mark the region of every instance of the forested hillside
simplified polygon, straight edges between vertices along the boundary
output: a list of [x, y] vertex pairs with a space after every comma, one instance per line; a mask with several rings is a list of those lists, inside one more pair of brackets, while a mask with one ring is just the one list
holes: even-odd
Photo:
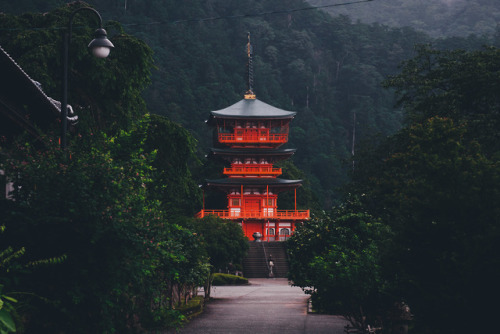
[[[263, 1], [191, 0], [122, 0], [103, 3], [92, 1], [102, 15], [115, 48], [107, 59], [95, 59], [86, 48], [96, 17], [81, 15], [75, 18], [70, 53], [69, 98], [79, 117], [79, 125], [69, 133], [67, 150], [57, 144], [58, 123], [43, 129], [39, 148], [32, 137], [22, 134], [14, 141], [0, 137], [0, 168], [13, 182], [12, 199], [0, 199], [0, 332], [39, 333], [120, 333], [157, 332], [167, 327], [178, 327], [185, 318], [180, 309], [201, 284], [209, 287], [212, 273], [241, 262], [248, 242], [238, 225], [211, 216], [199, 225], [192, 218], [203, 202], [197, 182], [221, 169], [207, 162], [204, 168], [195, 168], [211, 144], [211, 134], [204, 122], [210, 110], [223, 108], [241, 99], [245, 86], [245, 43], [250, 30], [254, 47], [255, 91], [259, 99], [279, 107], [296, 111], [289, 146], [299, 149], [291, 161], [284, 162], [285, 177], [306, 179], [298, 205], [315, 209], [314, 192], [325, 209], [295, 230], [287, 245], [291, 261], [289, 278], [311, 295], [314, 309], [346, 316], [362, 333], [371, 325], [382, 328], [382, 332], [400, 332], [408, 322], [413, 333], [491, 333], [495, 325], [491, 297], [499, 294], [500, 150], [499, 139], [500, 111], [500, 31], [488, 36], [453, 37], [436, 40], [411, 28], [392, 28], [379, 24], [352, 23], [347, 16], [332, 17], [298, 0]], [[36, 0], [0, 1], [0, 14], [0, 44], [32, 78], [41, 82], [48, 96], [60, 97], [62, 31], [70, 15], [87, 4]]]
[[[333, 16], [342, 15], [347, 15], [355, 21], [359, 20], [365, 23], [376, 23], [384, 24], [394, 27], [410, 26], [417, 30], [425, 32], [434, 37], [449, 37], [458, 36], [465, 37], [471, 34], [481, 35], [494, 33], [500, 19], [500, 2], [493, 0], [446, 0], [424, 1], [384, 0], [375, 0], [370, 2], [352, 6], [324, 8]], [[326, 6], [342, 2], [337, 0], [307, 0], [312, 6]]]
[[[393, 91], [381, 88], [381, 81], [388, 75], [397, 73], [399, 62], [414, 56], [414, 44], [433, 42], [428, 36], [409, 28], [391, 28], [378, 24], [353, 23], [345, 16], [333, 17], [319, 10], [283, 11], [308, 7], [302, 0], [274, 1], [249, 0], [245, 1], [148, 1], [106, 2], [90, 1], [101, 13], [105, 21], [114, 20], [122, 22], [126, 32], [142, 39], [153, 49], [156, 68], [153, 72], [152, 84], [145, 94], [146, 103], [151, 112], [166, 116], [187, 128], [199, 142], [199, 156], [203, 157], [211, 143], [211, 133], [204, 123], [209, 111], [225, 107], [240, 100], [245, 89], [245, 47], [247, 32], [251, 33], [254, 50], [255, 91], [259, 99], [280, 108], [297, 111], [297, 116], [292, 125], [289, 147], [299, 149], [292, 161], [303, 171], [324, 207], [329, 207], [339, 198], [338, 189], [346, 180], [350, 164], [349, 159], [358, 142], [374, 134], [388, 135], [399, 129], [402, 121], [401, 111], [394, 107]], [[489, 41], [486, 37], [440, 41], [441, 46], [476, 48]], [[25, 1], [25, 10], [44, 10], [37, 1]], [[14, 5], [9, 3], [1, 8], [13, 9]], [[368, 4], [356, 4], [358, 9]], [[116, 33], [110, 28], [110, 36]], [[199, 181], [206, 176], [199, 175]]]

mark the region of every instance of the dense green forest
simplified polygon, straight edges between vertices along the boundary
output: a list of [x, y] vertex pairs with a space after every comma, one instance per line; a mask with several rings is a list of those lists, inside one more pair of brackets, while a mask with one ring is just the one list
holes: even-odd
[[[86, 49], [95, 19], [81, 14], [76, 20], [71, 51], [70, 100], [80, 118], [66, 155], [52, 139], [58, 136], [48, 130], [45, 150], [37, 150], [25, 136], [9, 146], [1, 145], [0, 165], [11, 175], [17, 175], [15, 201], [0, 200], [3, 215], [0, 224], [0, 300], [4, 305], [0, 326], [5, 326], [6, 312], [16, 320], [20, 332], [34, 332], [41, 328], [47, 332], [134, 332], [176, 325], [184, 319], [175, 308], [198, 285], [208, 284], [210, 273], [242, 258], [246, 243], [238, 226], [211, 219], [197, 225], [190, 219], [202, 204], [198, 182], [219, 169], [203, 159], [211, 144], [211, 134], [204, 122], [210, 110], [226, 107], [242, 98], [245, 87], [245, 42], [249, 30], [254, 48], [255, 91], [259, 99], [278, 107], [299, 112], [293, 122], [289, 146], [299, 149], [291, 161], [285, 162], [286, 176], [306, 179], [299, 206], [327, 209], [299, 228], [289, 244], [292, 258], [290, 278], [312, 294], [316, 309], [346, 315], [363, 329], [368, 322], [388, 329], [398, 317], [387, 316], [409, 304], [415, 320], [412, 326], [416, 333], [445, 333], [489, 329], [487, 322], [477, 324], [477, 318], [495, 318], [487, 299], [498, 290], [499, 183], [498, 110], [500, 29], [489, 35], [435, 39], [412, 28], [352, 22], [348, 16], [331, 16], [319, 10], [292, 10], [308, 6], [301, 0], [273, 1], [144, 1], [88, 1], [100, 11], [115, 48], [105, 62], [91, 58]], [[53, 97], [60, 96], [60, 32], [72, 10], [83, 4], [65, 5], [66, 1], [1, 1], [0, 16], [0, 45]], [[17, 308], [11, 292], [21, 291]]]
[[[204, 123], [210, 111], [225, 107], [240, 100], [245, 89], [245, 45], [247, 32], [251, 32], [254, 49], [255, 89], [258, 98], [280, 108], [297, 111], [298, 115], [293, 122], [289, 146], [299, 149], [292, 160], [304, 173], [322, 207], [328, 208], [340, 199], [339, 187], [346, 182], [352, 153], [360, 141], [374, 134], [388, 135], [399, 129], [402, 121], [402, 111], [394, 106], [393, 92], [382, 87], [381, 82], [388, 75], [397, 73], [400, 62], [414, 55], [414, 45], [420, 43], [434, 43], [437, 47], [474, 49], [493, 42], [491, 37], [473, 37], [434, 41], [426, 35], [409, 28], [391, 28], [378, 24], [353, 23], [345, 16], [332, 17], [318, 10], [311, 10], [262, 15], [258, 14], [308, 7], [303, 1], [291, 0], [286, 2], [250, 1], [193, 1], [178, 3], [174, 1], [127, 1], [89, 2], [97, 7], [105, 19], [121, 21], [126, 32], [143, 40], [153, 49], [155, 64], [151, 85], [144, 94], [148, 109], [153, 113], [164, 115], [188, 129], [198, 142], [198, 157], [203, 158], [211, 144], [211, 133]], [[15, 10], [49, 10], [51, 3], [44, 7], [36, 1], [16, 2]], [[14, 5], [9, 3], [1, 7], [13, 10]], [[206, 176], [200, 173], [197, 178], [200, 183]], [[237, 17], [248, 13], [251, 17]]]
[[[354, 22], [358, 20], [364, 23], [379, 23], [394, 27], [408, 26], [426, 33], [435, 38], [452, 37], [466, 37], [472, 34], [479, 35], [490, 35], [494, 33], [500, 19], [500, 2], [492, 0], [447, 0], [425, 1], [383, 0], [375, 0], [367, 3], [362, 3], [354, 6], [336, 7], [325, 7], [325, 10], [333, 15], [345, 15], [351, 17]], [[307, 0], [312, 6], [328, 6], [332, 4], [341, 3], [341, 1], [325, 0]]]

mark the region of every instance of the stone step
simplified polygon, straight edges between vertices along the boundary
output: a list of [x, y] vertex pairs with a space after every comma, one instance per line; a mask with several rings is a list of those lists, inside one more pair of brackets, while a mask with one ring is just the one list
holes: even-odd
[[269, 258], [272, 258], [274, 265], [273, 269], [274, 277], [286, 277], [289, 267], [285, 246], [284, 242], [250, 242], [250, 247], [247, 255], [243, 263], [243, 268], [244, 276], [250, 278], [264, 278], [269, 277], [269, 273], [268, 264]]

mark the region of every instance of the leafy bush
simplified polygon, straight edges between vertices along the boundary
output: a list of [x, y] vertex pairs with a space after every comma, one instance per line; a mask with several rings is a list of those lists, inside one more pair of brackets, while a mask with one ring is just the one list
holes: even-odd
[[366, 328], [368, 324], [374, 325], [383, 314], [385, 301], [381, 298], [384, 288], [383, 274], [381, 268], [381, 255], [384, 241], [390, 234], [389, 229], [378, 219], [362, 211], [358, 200], [355, 198], [334, 209], [329, 214], [325, 213], [314, 218], [306, 224], [298, 226], [293, 236], [287, 241], [290, 258], [290, 267], [289, 278], [295, 286], [301, 287], [304, 291], [312, 296], [313, 307], [318, 311], [345, 315], [353, 325], [359, 328]]
[[213, 280], [212, 284], [215, 286], [234, 285], [241, 285], [248, 284], [248, 279], [243, 277], [238, 276], [229, 274], [217, 273], [213, 275]]

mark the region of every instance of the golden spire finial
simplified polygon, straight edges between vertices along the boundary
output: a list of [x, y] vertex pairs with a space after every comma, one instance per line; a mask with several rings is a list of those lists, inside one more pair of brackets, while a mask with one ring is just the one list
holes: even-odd
[[253, 91], [253, 64], [252, 60], [253, 50], [250, 40], [250, 32], [248, 32], [248, 40], [246, 49], [247, 53], [247, 90], [244, 96], [245, 99], [255, 99], [256, 97]]

